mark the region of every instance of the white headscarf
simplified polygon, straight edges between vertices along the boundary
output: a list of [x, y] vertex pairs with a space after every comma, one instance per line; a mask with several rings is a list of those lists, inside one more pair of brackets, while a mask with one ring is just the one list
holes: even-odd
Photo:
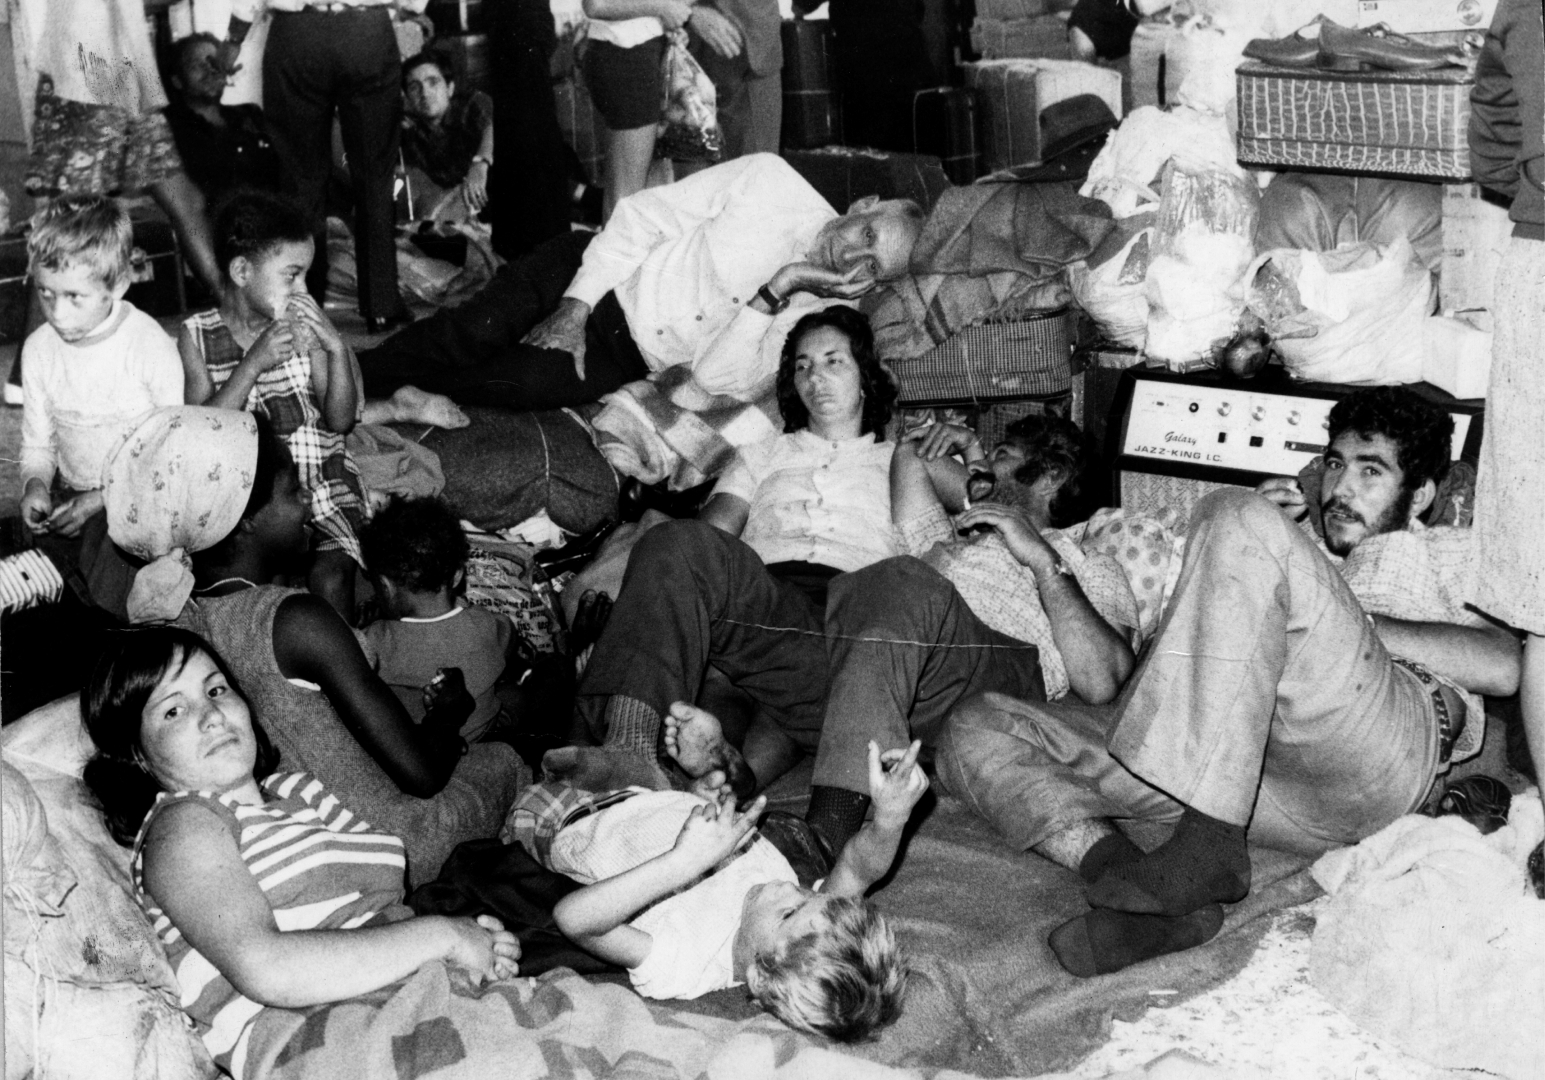
[[122, 549], [149, 562], [136, 575], [126, 607], [131, 623], [167, 622], [177, 618], [193, 589], [190, 555], [216, 545], [235, 529], [248, 503], [254, 482], [258, 449], [258, 428], [250, 413], [199, 406], [161, 408], [146, 415], [111, 453], [102, 480], [110, 538]]

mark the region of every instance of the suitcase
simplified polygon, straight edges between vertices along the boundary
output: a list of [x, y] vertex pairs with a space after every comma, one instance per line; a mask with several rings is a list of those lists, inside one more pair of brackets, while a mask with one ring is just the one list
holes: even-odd
[[781, 36], [784, 59], [782, 74], [783, 111], [781, 143], [783, 149], [812, 149], [841, 142], [841, 125], [833, 85], [832, 60], [833, 52], [830, 24], [824, 20], [788, 19], [781, 23]]
[[1511, 240], [1513, 226], [1506, 204], [1489, 201], [1476, 184], [1450, 184], [1443, 187], [1442, 218], [1442, 258], [1438, 289], [1441, 309], [1446, 312], [1478, 309], [1492, 310], [1497, 267]]
[[940, 158], [946, 174], [955, 185], [969, 185], [980, 175], [975, 91], [964, 87], [941, 87], [917, 92], [914, 96], [913, 117], [914, 150], [918, 153], [934, 155]]
[[988, 403], [1051, 397], [1069, 393], [1073, 374], [1071, 363], [1075, 329], [1075, 314], [1067, 307], [964, 328], [922, 357], [888, 362], [899, 383], [899, 404]]
[[1073, 55], [1068, 38], [1066, 20], [1053, 13], [1026, 18], [1002, 19], [977, 18], [971, 29], [971, 45], [986, 59], [1025, 58], [1072, 59]]
[[934, 156], [841, 147], [826, 147], [813, 150], [785, 150], [782, 156], [838, 211], [845, 211], [856, 199], [875, 194], [882, 199], [911, 199], [927, 210], [951, 184], [938, 158]]
[[1012, 59], [982, 61], [965, 65], [967, 85], [977, 90], [982, 171], [988, 172], [1041, 161], [1040, 112], [1049, 105], [1080, 94], [1092, 93], [1104, 100], [1118, 120], [1122, 115], [1122, 79], [1118, 71], [1077, 61]]

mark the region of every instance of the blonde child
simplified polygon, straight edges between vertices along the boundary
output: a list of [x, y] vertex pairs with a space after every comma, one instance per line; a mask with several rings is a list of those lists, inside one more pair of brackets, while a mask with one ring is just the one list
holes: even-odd
[[124, 298], [129, 282], [133, 240], [130, 219], [114, 200], [99, 196], [68, 196], [54, 199], [34, 216], [28, 244], [29, 266], [46, 321], [22, 345], [24, 404], [20, 475], [23, 491], [19, 504], [23, 521], [35, 536], [70, 541], [68, 553], [57, 543], [46, 544], [52, 554], [78, 561], [95, 602], [121, 615], [128, 582], [127, 568], [107, 544], [100, 477], [110, 449], [149, 410], [182, 403], [183, 378], [174, 343], [155, 321]]
[[[561, 932], [591, 953], [627, 968], [634, 987], [646, 998], [689, 998], [743, 983], [756, 1001], [792, 1027], [842, 1041], [863, 1040], [899, 1016], [907, 973], [889, 925], [863, 898], [868, 889], [891, 869], [906, 822], [929, 783], [916, 761], [921, 743], [884, 752], [869, 743], [869, 784], [874, 816], [845, 846], [829, 875], [814, 888], [802, 887], [787, 859], [766, 839], [752, 834], [766, 797], [737, 813], [722, 772], [705, 770], [693, 792], [643, 791], [579, 797], [557, 784], [532, 785], [512, 813], [512, 833], [552, 868], [587, 884], [559, 901], [554, 914]], [[679, 748], [721, 739], [717, 718], [692, 706], [677, 702], [667, 720], [667, 749], [685, 769], [695, 756]]]
[[316, 252], [309, 222], [300, 209], [278, 195], [243, 190], [219, 208], [215, 222], [215, 251], [226, 282], [221, 307], [190, 316], [183, 324], [177, 343], [186, 379], [185, 403], [254, 411], [265, 416], [288, 445], [310, 503], [311, 524], [317, 535], [308, 586], [353, 622], [354, 566], [364, 565], [357, 534], [369, 513], [362, 478], [344, 440], [362, 413], [361, 377], [352, 351], [305, 288], [305, 277]]

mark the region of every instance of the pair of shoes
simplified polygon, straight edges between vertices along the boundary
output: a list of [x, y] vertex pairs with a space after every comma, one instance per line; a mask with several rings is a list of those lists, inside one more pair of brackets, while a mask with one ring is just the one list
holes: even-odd
[[830, 875], [835, 860], [825, 841], [804, 819], [786, 811], [770, 810], [765, 812], [757, 829], [788, 861], [795, 872], [801, 885], [809, 887]]
[[367, 315], [364, 319], [367, 333], [373, 335], [393, 331], [411, 324], [415, 321], [413, 316], [407, 311], [402, 311], [395, 314], [381, 317]]
[[1511, 790], [1501, 781], [1485, 774], [1476, 774], [1454, 782], [1446, 787], [1438, 802], [1434, 816], [1459, 816], [1473, 824], [1484, 836], [1494, 832], [1506, 825], [1512, 797]]
[[1384, 24], [1355, 30], [1321, 18], [1315, 32], [1307, 36], [1301, 31], [1279, 39], [1254, 39], [1245, 46], [1244, 55], [1276, 66], [1341, 71], [1357, 71], [1373, 69], [1398, 71], [1427, 70], [1451, 66], [1465, 66], [1469, 56], [1464, 48], [1429, 45], [1397, 33]]

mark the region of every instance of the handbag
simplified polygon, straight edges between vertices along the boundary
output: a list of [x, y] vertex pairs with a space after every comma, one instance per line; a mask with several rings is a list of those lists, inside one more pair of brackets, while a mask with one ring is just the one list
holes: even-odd
[[657, 129], [655, 157], [683, 161], [718, 162], [722, 156], [722, 134], [716, 118], [716, 92], [712, 82], [688, 48], [688, 39], [684, 30], [670, 32], [662, 63], [663, 102], [661, 119]]

